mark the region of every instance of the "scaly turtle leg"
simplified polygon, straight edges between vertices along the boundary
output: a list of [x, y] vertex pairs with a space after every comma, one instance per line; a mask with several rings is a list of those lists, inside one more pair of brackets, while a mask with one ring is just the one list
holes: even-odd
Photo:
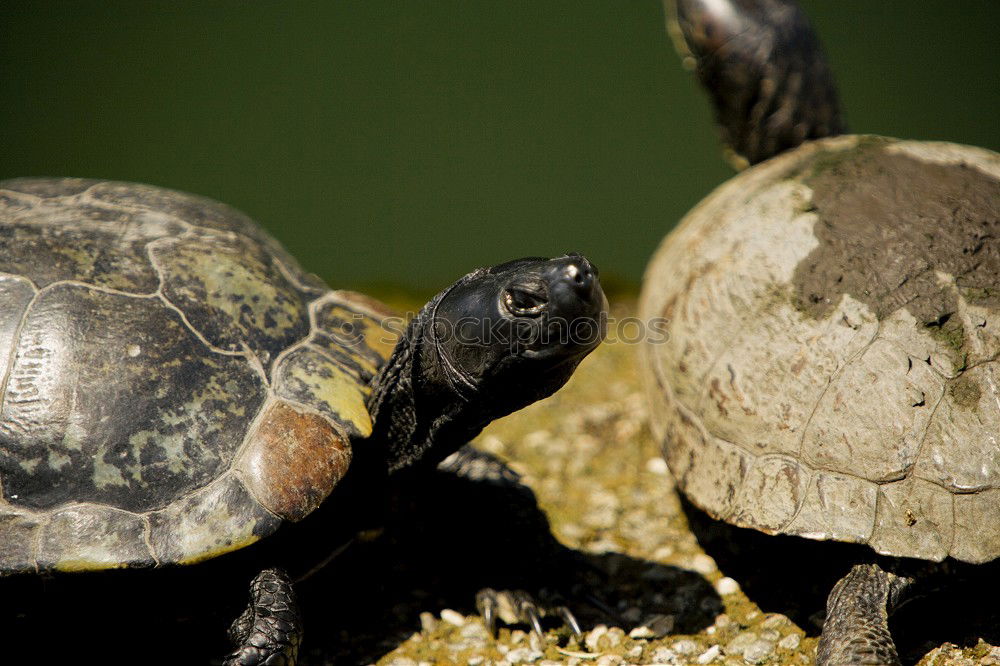
[[827, 613], [817, 651], [817, 666], [865, 665], [870, 666], [901, 666], [900, 660], [888, 628], [888, 616], [897, 605], [903, 591], [911, 585], [913, 579], [888, 573], [875, 564], [857, 565], [835, 585], [828, 598]]
[[250, 588], [250, 603], [246, 609], [233, 623], [228, 633], [235, 649], [225, 659], [224, 666], [294, 666], [302, 636], [302, 626], [291, 582], [286, 573], [277, 569], [265, 569], [253, 579]]

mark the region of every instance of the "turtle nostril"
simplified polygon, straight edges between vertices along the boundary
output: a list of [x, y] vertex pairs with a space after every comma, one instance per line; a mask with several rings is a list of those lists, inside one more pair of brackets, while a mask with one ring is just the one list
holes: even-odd
[[593, 272], [588, 263], [584, 262], [572, 262], [566, 265], [564, 272], [565, 277], [578, 291], [585, 292], [589, 292], [594, 282]]

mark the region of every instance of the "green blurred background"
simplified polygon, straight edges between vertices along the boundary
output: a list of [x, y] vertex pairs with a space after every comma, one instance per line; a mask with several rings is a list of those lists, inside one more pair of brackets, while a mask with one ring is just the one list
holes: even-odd
[[[335, 1], [320, 3], [206, 0], [37, 2], [2, 0], [0, 15], [0, 178], [17, 175], [78, 175], [149, 182], [211, 196], [248, 212], [281, 239], [305, 266], [339, 287], [433, 291], [471, 268], [526, 254], [587, 253], [614, 285], [634, 286], [659, 238], [691, 205], [731, 174], [720, 157], [707, 103], [669, 46], [657, 0], [497, 1]], [[1000, 149], [1000, 1], [808, 0], [804, 3], [831, 54], [853, 130], [914, 138], [945, 139]]]

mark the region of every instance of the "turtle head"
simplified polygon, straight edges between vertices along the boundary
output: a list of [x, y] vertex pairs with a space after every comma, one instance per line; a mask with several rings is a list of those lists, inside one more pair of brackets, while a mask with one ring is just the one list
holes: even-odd
[[374, 423], [373, 437], [386, 452], [390, 471], [410, 467], [419, 460], [435, 464], [474, 437], [488, 423], [555, 392], [568, 380], [579, 362], [603, 340], [606, 330], [607, 301], [600, 285], [596, 268], [582, 255], [572, 254], [553, 259], [524, 258], [471, 272], [432, 299], [411, 322], [389, 361], [374, 382], [370, 406]]
[[575, 254], [554, 259], [528, 258], [516, 260], [471, 273], [444, 292], [433, 313], [433, 335], [446, 369], [454, 371], [456, 388], [499, 390], [507, 382], [514, 382], [523, 390], [533, 376], [542, 386], [555, 381], [556, 369], [568, 367], [568, 372], [603, 339], [606, 325], [606, 301], [595, 269], [586, 258]]

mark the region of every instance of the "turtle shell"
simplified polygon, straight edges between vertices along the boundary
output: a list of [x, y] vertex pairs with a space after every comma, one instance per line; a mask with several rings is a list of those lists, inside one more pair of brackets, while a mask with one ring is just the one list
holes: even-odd
[[1000, 557], [1000, 154], [965, 146], [850, 136], [814, 142], [741, 173], [705, 199], [667, 236], [647, 269], [640, 307], [653, 332], [642, 347], [653, 427], [678, 486], [695, 504], [717, 518], [763, 531], [870, 544], [879, 553], [939, 561], [949, 556], [973, 563]]
[[371, 422], [365, 404], [369, 383], [392, 349], [393, 338], [380, 324], [389, 311], [361, 294], [329, 290], [319, 279], [305, 273], [278, 243], [246, 216], [212, 200], [146, 185], [74, 179], [18, 179], [0, 185], [0, 571], [84, 570], [194, 562], [248, 545], [314, 510], [348, 470], [353, 442], [371, 433]]

